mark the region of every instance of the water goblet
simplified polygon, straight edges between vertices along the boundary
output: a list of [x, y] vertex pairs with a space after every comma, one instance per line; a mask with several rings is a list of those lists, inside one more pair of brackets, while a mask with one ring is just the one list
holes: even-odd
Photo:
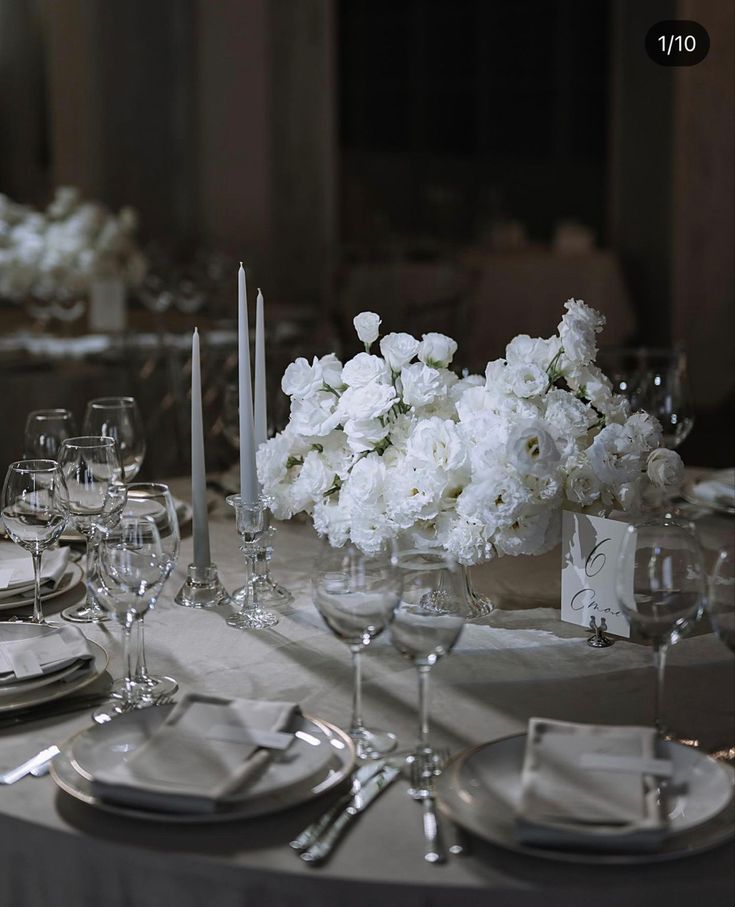
[[368, 728], [363, 724], [362, 707], [362, 682], [361, 659], [362, 650], [388, 626], [400, 601], [402, 584], [400, 572], [388, 554], [367, 555], [351, 543], [342, 548], [326, 550], [317, 563], [312, 581], [312, 595], [315, 606], [333, 634], [348, 645], [352, 656], [354, 678], [352, 712], [349, 734], [354, 742], [357, 756], [361, 759], [375, 759], [395, 748], [397, 738], [391, 733]]
[[28, 458], [57, 459], [59, 448], [64, 440], [77, 434], [76, 426], [73, 415], [69, 410], [61, 408], [36, 410], [29, 413], [26, 421], [24, 437], [24, 455]]
[[419, 770], [412, 772], [413, 782], [408, 792], [416, 797], [424, 796], [431, 787], [433, 776], [440, 772], [442, 759], [430, 742], [429, 723], [429, 677], [431, 669], [441, 658], [451, 653], [470, 614], [470, 605], [462, 572], [456, 561], [448, 554], [436, 551], [426, 552], [413, 549], [405, 549], [399, 552], [398, 560], [403, 576], [403, 590], [400, 603], [395, 612], [390, 631], [392, 643], [401, 655], [413, 661], [417, 671], [419, 702], [419, 724], [416, 748], [407, 761], [419, 763]]
[[263, 607], [259, 594], [259, 572], [264, 562], [262, 540], [269, 527], [269, 513], [266, 503], [262, 500], [248, 502], [237, 493], [226, 498], [227, 503], [235, 510], [237, 530], [241, 540], [240, 549], [245, 556], [248, 566], [248, 573], [245, 586], [232, 595], [233, 599], [240, 604], [239, 610], [226, 619], [228, 625], [240, 630], [263, 629], [274, 626], [278, 623], [278, 614]]
[[54, 543], [60, 536], [66, 524], [66, 516], [59, 503], [60, 470], [56, 461], [45, 459], [32, 459], [13, 462], [8, 468], [2, 491], [2, 516], [5, 527], [12, 541], [31, 554], [34, 573], [34, 601], [33, 614], [30, 621], [34, 623], [47, 624], [42, 611], [40, 580], [43, 551]]
[[[166, 581], [174, 569], [178, 559], [180, 543], [180, 532], [174, 499], [168, 486], [162, 483], [145, 482], [127, 484], [127, 498], [123, 512], [123, 518], [136, 518], [147, 517], [153, 519], [158, 530], [163, 550], [166, 556], [167, 571], [163, 581], [157, 588], [149, 603], [149, 609], [155, 608]], [[152, 700], [162, 696], [172, 695], [178, 688], [177, 680], [169, 676], [151, 674], [148, 670], [145, 646], [145, 615], [141, 615], [137, 623], [138, 632], [137, 663], [134, 681], [141, 697]]]
[[[98, 534], [97, 521], [103, 513], [108, 500], [110, 486], [123, 474], [117, 443], [113, 438], [102, 436], [80, 436], [64, 440], [59, 451], [58, 461], [61, 473], [60, 494], [61, 505], [77, 530], [84, 536], [86, 543], [86, 575], [88, 580], [94, 574], [96, 545]], [[97, 603], [88, 587], [84, 602], [66, 609], [61, 613], [68, 621], [81, 623], [105, 621], [109, 619], [107, 614]]]
[[688, 436], [694, 426], [694, 415], [687, 375], [686, 356], [682, 350], [652, 350], [642, 349], [639, 353], [638, 372], [635, 379], [635, 387], [631, 394], [631, 404], [634, 409], [642, 409], [654, 416], [662, 426], [664, 447], [677, 449]]
[[[709, 594], [705, 607], [715, 632], [722, 642], [735, 654], [735, 547], [721, 550], [710, 579]], [[735, 761], [735, 744], [731, 744], [712, 753], [714, 758], [729, 762]]]
[[124, 481], [130, 482], [138, 475], [144, 459], [146, 448], [143, 425], [139, 410], [135, 398], [128, 396], [104, 397], [91, 400], [87, 403], [82, 431], [89, 435], [100, 435], [114, 438], [117, 442], [124, 473]]
[[631, 624], [652, 646], [655, 672], [654, 725], [661, 738], [674, 739], [667, 731], [661, 716], [666, 655], [670, 646], [678, 641], [698, 619], [706, 600], [706, 575], [703, 552], [692, 525], [667, 517], [654, 518], [631, 524], [625, 533], [618, 557], [616, 581], [616, 596], [621, 609]]
[[98, 569], [92, 582], [96, 600], [119, 622], [122, 631], [124, 678], [117, 686], [118, 695], [93, 713], [93, 719], [100, 724], [132, 709], [151, 705], [152, 699], [143, 696], [134, 676], [135, 670], [131, 636], [133, 627], [140, 621], [157, 595], [169, 572], [169, 559], [164, 550], [155, 520], [150, 517], [124, 517], [100, 540]]

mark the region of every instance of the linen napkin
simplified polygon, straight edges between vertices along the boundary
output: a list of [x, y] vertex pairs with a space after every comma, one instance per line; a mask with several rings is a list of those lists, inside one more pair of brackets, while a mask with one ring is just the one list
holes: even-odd
[[696, 483], [696, 496], [712, 504], [722, 503], [735, 508], [735, 467], [716, 472], [706, 479]]
[[59, 628], [48, 628], [48, 632], [18, 639], [0, 639], [0, 686], [6, 686], [50, 674], [77, 662], [81, 664], [91, 661], [94, 656], [86, 638], [78, 628], [70, 626]]
[[102, 767], [93, 774], [92, 789], [94, 795], [105, 801], [141, 808], [171, 812], [214, 812], [227, 795], [252, 783], [267, 767], [274, 754], [288, 748], [294, 736], [287, 732], [299, 710], [294, 703], [260, 701], [187, 694], [152, 736], [132, 753], [131, 757], [109, 768]]
[[530, 722], [521, 779], [521, 797], [516, 828], [518, 840], [535, 846], [560, 848], [567, 847], [607, 851], [656, 850], [662, 842], [666, 828], [660, 804], [660, 792], [656, 776], [671, 773], [671, 762], [655, 758], [656, 734], [654, 728], [599, 726], [532, 718]]
[[[23, 587], [34, 583], [33, 563], [30, 553], [20, 557], [0, 558], [0, 590], [10, 590], [15, 587]], [[67, 546], [45, 552], [42, 560], [41, 573], [41, 583], [51, 589], [55, 589], [66, 571], [70, 557], [70, 550]], [[16, 552], [18, 547], [13, 546]]]

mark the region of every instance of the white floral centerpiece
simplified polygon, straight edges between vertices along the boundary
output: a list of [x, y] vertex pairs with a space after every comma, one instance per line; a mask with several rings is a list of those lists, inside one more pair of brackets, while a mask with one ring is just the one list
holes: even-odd
[[54, 199], [44, 212], [14, 202], [0, 194], [0, 298], [19, 301], [28, 297], [51, 300], [61, 295], [87, 294], [95, 281], [103, 279], [118, 279], [127, 287], [139, 285], [146, 273], [147, 263], [136, 243], [137, 215], [132, 208], [123, 208], [116, 216], [98, 203], [83, 201], [77, 188], [61, 187], [56, 190]]
[[630, 413], [626, 399], [613, 393], [610, 381], [594, 363], [604, 317], [581, 301], [569, 299], [556, 336], [546, 339], [517, 336], [508, 344], [504, 358], [489, 362], [484, 375], [457, 376], [450, 368], [458, 344], [444, 334], [426, 333], [420, 341], [407, 333], [390, 333], [379, 341], [380, 356], [370, 352], [379, 335], [380, 317], [365, 311], [353, 320], [366, 349], [343, 365], [334, 354], [289, 364], [281, 388], [292, 399], [289, 425], [258, 450], [258, 473], [278, 519], [304, 512], [311, 515], [316, 530], [337, 547], [350, 541], [367, 553], [376, 552], [387, 541], [409, 533], [411, 544], [420, 549], [443, 548], [468, 566], [502, 555], [542, 554], [560, 541], [562, 508], [603, 515], [617, 509], [633, 514], [643, 507], [647, 488], [677, 485], [684, 467], [676, 453], [661, 448], [661, 428], [646, 412]]

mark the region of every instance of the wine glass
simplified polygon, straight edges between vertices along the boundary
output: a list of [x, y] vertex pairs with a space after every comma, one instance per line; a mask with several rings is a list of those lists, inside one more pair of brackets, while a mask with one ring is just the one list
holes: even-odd
[[24, 455], [28, 458], [35, 458], [56, 459], [61, 444], [64, 440], [77, 434], [76, 424], [73, 415], [68, 409], [58, 408], [36, 410], [29, 413], [26, 421], [24, 437]]
[[409, 762], [418, 763], [418, 771], [412, 772], [413, 782], [409, 792], [413, 796], [425, 796], [431, 785], [431, 779], [441, 769], [441, 760], [431, 744], [429, 733], [429, 673], [440, 658], [452, 652], [470, 612], [470, 606], [460, 566], [448, 553], [434, 551], [425, 552], [414, 549], [405, 549], [399, 553], [398, 561], [403, 575], [403, 590], [400, 604], [395, 613], [390, 632], [393, 645], [401, 655], [413, 661], [417, 670], [419, 701], [419, 718], [418, 737], [415, 750], [409, 757]]
[[666, 448], [677, 449], [690, 433], [694, 424], [694, 416], [687, 376], [686, 357], [682, 350], [656, 350], [640, 349], [639, 354], [638, 369], [630, 399], [634, 409], [642, 409], [657, 418], [663, 428], [663, 443]]
[[85, 434], [112, 437], [117, 441], [124, 472], [124, 480], [130, 482], [138, 475], [144, 459], [146, 448], [143, 425], [137, 403], [133, 397], [104, 397], [91, 400], [87, 403], [83, 426]]
[[349, 733], [354, 742], [358, 758], [367, 759], [377, 758], [396, 747], [396, 737], [391, 733], [367, 729], [364, 725], [362, 713], [361, 652], [366, 646], [385, 629], [391, 620], [401, 596], [401, 573], [387, 554], [368, 556], [351, 544], [339, 549], [328, 549], [317, 562], [312, 582], [312, 592], [314, 604], [332, 633], [349, 646], [352, 656], [354, 675], [352, 717]]
[[43, 615], [40, 585], [42, 555], [44, 550], [49, 547], [59, 538], [66, 524], [66, 516], [59, 503], [60, 470], [56, 461], [47, 459], [30, 459], [13, 462], [8, 468], [2, 492], [2, 517], [6, 529], [13, 542], [29, 552], [33, 560], [34, 578], [34, 606], [31, 623], [48, 624]]
[[616, 598], [623, 612], [642, 637], [652, 643], [655, 672], [654, 725], [660, 737], [671, 739], [662, 720], [661, 713], [666, 656], [670, 645], [676, 643], [699, 617], [707, 597], [706, 578], [703, 551], [691, 524], [678, 521], [667, 515], [663, 519], [653, 518], [629, 525], [623, 539], [619, 553], [616, 580]]
[[[123, 473], [117, 443], [113, 438], [104, 436], [81, 436], [64, 440], [59, 451], [58, 461], [61, 473], [59, 496], [62, 507], [86, 541], [86, 575], [88, 580], [93, 575], [95, 567], [95, 549], [99, 532], [97, 523], [108, 504], [110, 488]], [[84, 603], [65, 609], [62, 613], [67, 620], [81, 623], [106, 621], [108, 616], [95, 600], [88, 586]]]
[[[163, 551], [166, 557], [167, 570], [163, 579], [149, 603], [149, 608], [154, 608], [166, 581], [174, 569], [178, 558], [180, 543], [179, 524], [173, 497], [168, 486], [162, 483], [139, 482], [127, 485], [127, 498], [122, 515], [123, 519], [147, 517], [153, 519], [159, 534]], [[137, 667], [134, 680], [140, 696], [146, 699], [153, 699], [166, 695], [172, 695], [178, 688], [178, 682], [171, 677], [150, 674], [147, 667], [145, 647], [144, 614], [137, 621], [138, 633]]]
[[[709, 593], [706, 609], [714, 630], [722, 642], [735, 654], [735, 547], [721, 550], [710, 580]], [[713, 757], [720, 760], [730, 762], [735, 759], [735, 744], [713, 752]]]
[[168, 555], [165, 553], [155, 519], [147, 516], [135, 517], [124, 516], [100, 541], [97, 573], [92, 581], [96, 600], [120, 623], [122, 629], [124, 677], [118, 688], [118, 696], [93, 713], [93, 719], [101, 724], [134, 708], [150, 705], [152, 701], [144, 696], [134, 677], [134, 662], [131, 640], [131, 629], [140, 621], [155, 599], [170, 570]]

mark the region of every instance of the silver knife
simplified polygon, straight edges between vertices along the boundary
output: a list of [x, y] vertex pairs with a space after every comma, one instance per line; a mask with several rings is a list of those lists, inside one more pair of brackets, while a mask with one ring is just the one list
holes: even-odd
[[314, 866], [323, 863], [331, 854], [337, 842], [345, 830], [368, 805], [398, 777], [401, 769], [390, 765], [385, 765], [377, 774], [363, 785], [358, 793], [353, 796], [350, 803], [329, 827], [325, 833], [310, 847], [299, 855], [309, 865]]
[[321, 816], [303, 830], [295, 839], [290, 842], [290, 847], [299, 852], [305, 850], [315, 843], [327, 829], [351, 803], [354, 797], [357, 796], [363, 785], [381, 770], [385, 764], [384, 760], [367, 763], [361, 767], [353, 774], [351, 790], [345, 794], [330, 808]]

